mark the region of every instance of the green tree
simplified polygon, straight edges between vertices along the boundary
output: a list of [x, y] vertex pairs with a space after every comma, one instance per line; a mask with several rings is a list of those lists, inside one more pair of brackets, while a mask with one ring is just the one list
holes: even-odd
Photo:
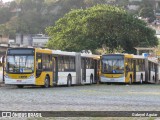
[[120, 8], [107, 5], [98, 5], [84, 10], [82, 9], [73, 10], [65, 15], [63, 18], [61, 18], [57, 21], [55, 26], [51, 26], [46, 29], [46, 33], [51, 37], [47, 45], [49, 48], [66, 50], [69, 51], [78, 51], [90, 49], [90, 50], [94, 51], [99, 48], [100, 48], [105, 44], [109, 49], [109, 51], [114, 51], [115, 48], [120, 47], [126, 51], [126, 52], [130, 52], [135, 49], [133, 48], [136, 47], [145, 47], [154, 46], [158, 44], [158, 40], [157, 39], [154, 35], [155, 35], [155, 31], [147, 27], [145, 22], [142, 21], [128, 14], [122, 9]]

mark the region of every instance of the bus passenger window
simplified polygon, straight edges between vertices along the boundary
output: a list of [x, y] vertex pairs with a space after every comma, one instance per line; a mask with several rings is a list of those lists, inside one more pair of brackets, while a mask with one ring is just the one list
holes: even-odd
[[36, 69], [42, 69], [42, 55], [41, 54], [37, 54], [36, 57]]
[[37, 69], [42, 69], [41, 63], [41, 59], [38, 59], [37, 64]]
[[126, 66], [126, 72], [129, 72], [130, 70], [129, 66], [127, 64]]

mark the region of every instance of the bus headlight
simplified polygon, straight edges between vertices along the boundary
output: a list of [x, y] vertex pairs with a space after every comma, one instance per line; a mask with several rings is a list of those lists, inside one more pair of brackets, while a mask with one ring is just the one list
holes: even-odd
[[4, 77], [6, 78], [10, 78], [7, 73], [6, 75], [5, 73]]
[[32, 75], [27, 78], [31, 79], [34, 78], [34, 74], [30, 74]]

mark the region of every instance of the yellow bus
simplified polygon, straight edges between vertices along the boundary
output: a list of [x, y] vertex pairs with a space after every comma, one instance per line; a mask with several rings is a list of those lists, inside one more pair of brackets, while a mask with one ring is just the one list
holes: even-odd
[[[146, 65], [149, 63], [149, 60], [143, 56], [142, 55], [124, 54], [106, 54], [101, 56], [100, 74], [100, 82], [113, 83], [113, 82], [122, 83], [127, 83], [132, 84], [133, 82], [137, 82], [141, 83], [145, 82], [149, 82], [146, 76], [149, 74], [147, 74], [148, 70], [148, 67], [150, 67], [150, 65]], [[156, 70], [156, 72], [155, 75], [157, 72]]]
[[96, 73], [97, 71], [97, 61], [99, 60], [99, 56], [90, 54], [85, 54], [73, 52], [69, 52], [57, 50], [44, 49], [36, 48], [11, 48], [7, 50], [7, 51], [5, 63], [5, 71], [4, 76], [5, 84], [16, 85], [20, 88], [21, 88], [26, 85], [38, 85], [43, 86], [47, 88], [47, 87], [55, 85], [65, 85], [69, 86], [77, 84], [91, 84], [96, 82], [98, 78]]

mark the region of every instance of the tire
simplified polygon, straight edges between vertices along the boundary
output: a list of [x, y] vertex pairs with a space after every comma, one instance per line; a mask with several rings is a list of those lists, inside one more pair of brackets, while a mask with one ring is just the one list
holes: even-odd
[[46, 77], [44, 83], [44, 88], [49, 88], [50, 85], [50, 81], [48, 77]]
[[132, 83], [132, 77], [130, 77], [129, 82], [130, 86]]
[[69, 88], [72, 84], [72, 79], [70, 75], [67, 77], [67, 85]]
[[23, 88], [25, 86], [21, 85], [17, 85], [18, 88]]

